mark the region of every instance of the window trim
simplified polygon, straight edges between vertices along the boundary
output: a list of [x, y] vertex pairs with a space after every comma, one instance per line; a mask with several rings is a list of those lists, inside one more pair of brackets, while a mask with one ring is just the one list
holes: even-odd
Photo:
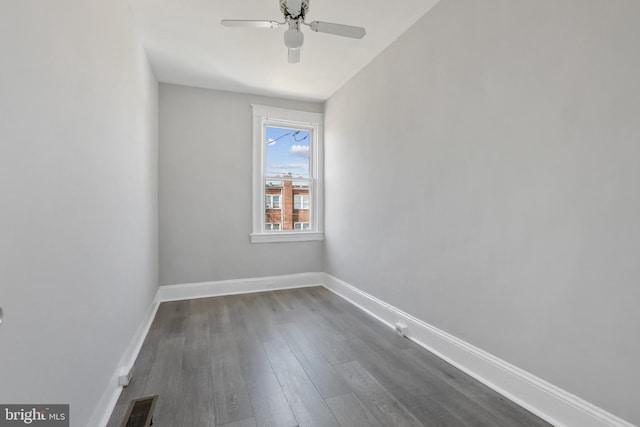
[[[324, 115], [320, 113], [315, 113], [264, 106], [251, 103], [253, 114], [252, 183], [252, 231], [249, 236], [252, 243], [277, 242], [311, 241], [324, 239], [323, 172], [324, 168], [323, 159]], [[311, 206], [309, 212], [315, 227], [308, 231], [282, 231], [274, 232], [265, 230], [265, 205], [264, 171], [265, 137], [264, 130], [266, 125], [289, 127], [303, 126], [312, 128], [314, 140], [311, 146], [311, 160], [310, 167], [311, 181], [309, 198]]]

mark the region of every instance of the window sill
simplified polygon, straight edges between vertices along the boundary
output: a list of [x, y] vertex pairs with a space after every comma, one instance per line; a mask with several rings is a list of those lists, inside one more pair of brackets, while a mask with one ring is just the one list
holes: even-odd
[[254, 233], [250, 234], [251, 243], [264, 243], [287, 242], [314, 241], [320, 241], [324, 240], [324, 233], [320, 232], [274, 232], [272, 233]]

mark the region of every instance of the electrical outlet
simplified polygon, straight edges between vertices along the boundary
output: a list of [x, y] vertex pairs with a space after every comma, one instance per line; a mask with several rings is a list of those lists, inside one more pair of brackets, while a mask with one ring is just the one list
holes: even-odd
[[401, 322], [397, 322], [394, 326], [395, 326], [395, 332], [404, 337], [406, 337], [408, 332], [408, 326], [405, 324]]
[[127, 387], [129, 384], [132, 377], [132, 370], [129, 370], [128, 372], [118, 377], [118, 385], [122, 387]]

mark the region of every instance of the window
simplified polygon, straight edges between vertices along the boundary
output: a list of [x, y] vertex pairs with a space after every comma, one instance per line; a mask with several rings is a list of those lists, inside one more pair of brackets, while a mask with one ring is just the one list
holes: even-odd
[[309, 209], [309, 195], [307, 194], [294, 194], [294, 209]]
[[267, 194], [265, 197], [265, 205], [266, 209], [280, 209], [280, 195]]
[[279, 242], [323, 239], [322, 198], [322, 150], [323, 114], [312, 113], [253, 105], [254, 128], [253, 155], [253, 202], [252, 206], [253, 228], [251, 235], [251, 242]]

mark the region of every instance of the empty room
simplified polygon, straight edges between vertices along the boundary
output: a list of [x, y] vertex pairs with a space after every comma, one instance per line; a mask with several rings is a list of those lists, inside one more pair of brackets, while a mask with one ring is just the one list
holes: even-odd
[[237, 0], [0, 0], [0, 426], [121, 427], [393, 426], [488, 427], [640, 427], [640, 3], [636, 0]]

